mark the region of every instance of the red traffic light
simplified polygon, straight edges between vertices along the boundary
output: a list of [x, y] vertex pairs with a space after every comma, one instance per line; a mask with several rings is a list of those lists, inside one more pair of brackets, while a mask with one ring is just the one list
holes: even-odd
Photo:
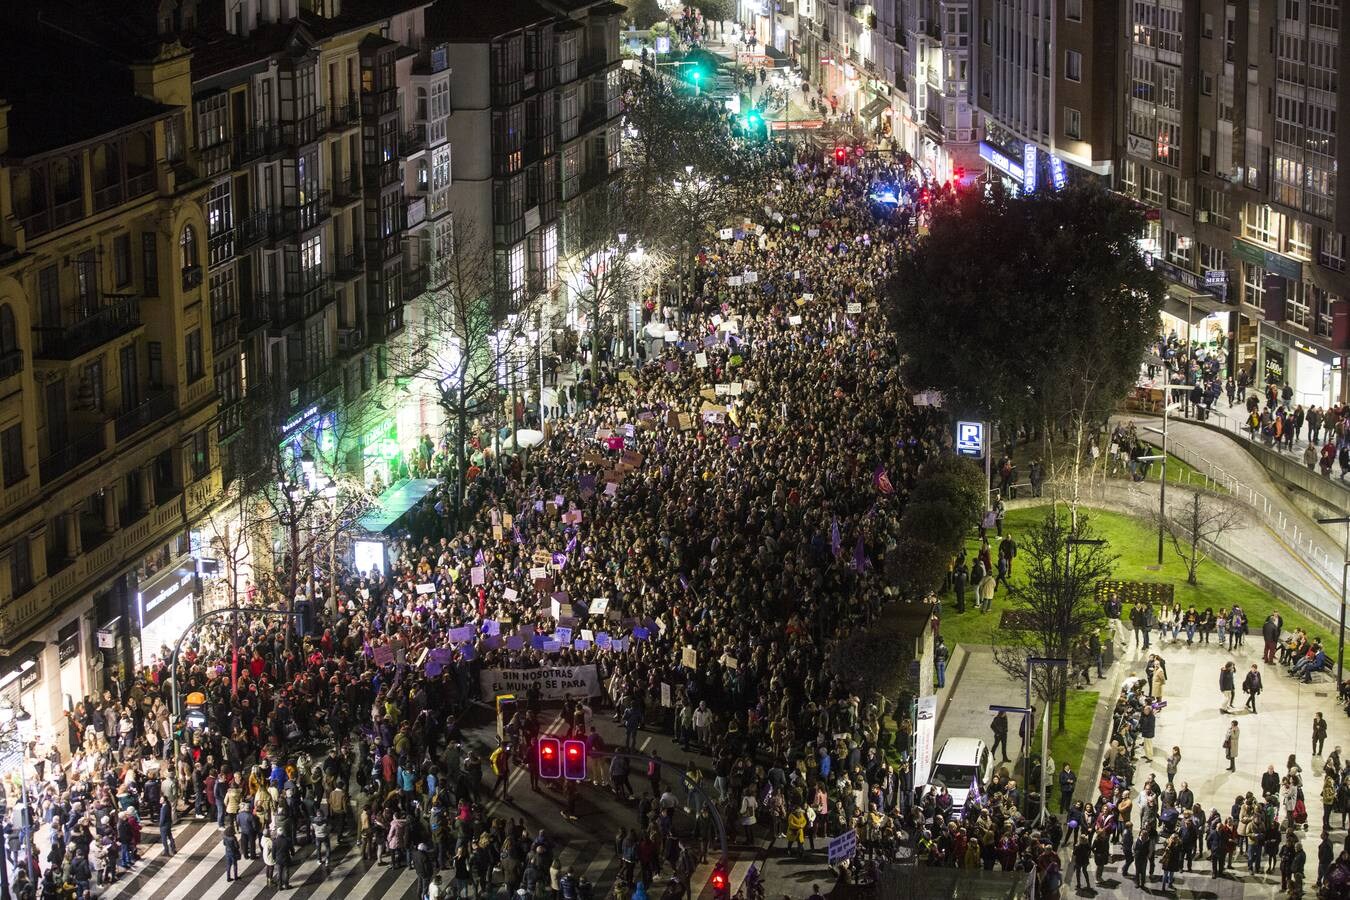
[[963, 180], [965, 176], [965, 171], [964, 167], [958, 166], [954, 168], [953, 175], [955, 181], [959, 182]]
[[539, 776], [546, 779], [558, 779], [562, 776], [561, 765], [560, 740], [555, 737], [539, 737], [537, 745]]
[[729, 880], [726, 871], [719, 865], [713, 869], [711, 877], [711, 885], [715, 900], [725, 900], [729, 895]]
[[835, 160], [838, 165], [842, 165], [846, 164], [848, 156], [848, 152], [846, 148], [842, 147], [837, 147], [835, 150]]
[[587, 764], [587, 746], [585, 741], [577, 739], [568, 739], [563, 744], [563, 776], [567, 779], [577, 781], [585, 780]]

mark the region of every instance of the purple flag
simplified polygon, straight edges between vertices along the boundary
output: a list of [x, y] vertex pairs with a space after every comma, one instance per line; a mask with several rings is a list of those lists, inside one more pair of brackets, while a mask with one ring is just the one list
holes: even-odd
[[685, 574], [681, 573], [678, 580], [683, 590], [689, 590], [689, 583], [687, 578]]
[[837, 517], [836, 515], [832, 520], [830, 537], [832, 553], [836, 559], [842, 554], [842, 542], [840, 529]]
[[519, 544], [523, 545], [524, 541], [518, 526], [513, 525], [513, 534], [515, 541]]
[[479, 549], [475, 556], [475, 564], [479, 566], [484, 565], [484, 555], [482, 549]]
[[869, 562], [865, 554], [863, 536], [860, 534], [857, 539], [856, 545], [854, 551], [852, 564], [857, 573], [862, 574], [868, 566]]

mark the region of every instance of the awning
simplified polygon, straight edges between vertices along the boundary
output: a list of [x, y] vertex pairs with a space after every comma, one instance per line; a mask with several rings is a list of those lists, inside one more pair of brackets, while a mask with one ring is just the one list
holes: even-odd
[[439, 483], [437, 479], [410, 479], [401, 482], [385, 490], [376, 503], [375, 509], [365, 515], [358, 523], [359, 528], [369, 533], [375, 534], [382, 533], [400, 519], [419, 502]]
[[1235, 310], [1234, 306], [1226, 304], [1210, 294], [1193, 292], [1176, 285], [1169, 285], [1165, 300], [1165, 308], [1168, 313], [1183, 320], [1187, 319], [1188, 306], [1192, 323], [1197, 323], [1209, 315], [1218, 312], [1230, 312]]
[[785, 67], [791, 65], [791, 61], [786, 55], [771, 44], [765, 43], [764, 48], [765, 54], [771, 67]]
[[860, 115], [864, 120], [876, 118], [889, 108], [889, 99], [877, 97], [865, 105], [862, 109]]

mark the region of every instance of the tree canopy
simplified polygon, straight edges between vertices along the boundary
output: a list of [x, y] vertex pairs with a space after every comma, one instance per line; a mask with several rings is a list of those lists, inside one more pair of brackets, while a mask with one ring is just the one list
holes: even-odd
[[1160, 277], [1146, 266], [1135, 240], [1144, 228], [1143, 212], [1127, 201], [1091, 184], [1013, 199], [999, 190], [988, 196], [976, 191], [964, 192], [934, 208], [929, 234], [901, 259], [887, 291], [887, 311], [904, 355], [905, 378], [916, 387], [943, 390], [949, 408], [1036, 427], [1101, 421], [1134, 383], [1147, 345], [1155, 333], [1164, 290]]

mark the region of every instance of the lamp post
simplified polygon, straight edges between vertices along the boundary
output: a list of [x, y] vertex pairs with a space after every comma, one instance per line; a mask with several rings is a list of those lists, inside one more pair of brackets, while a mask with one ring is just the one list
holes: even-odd
[[1343, 679], [1343, 660], [1344, 652], [1347, 597], [1347, 574], [1350, 570], [1350, 516], [1319, 518], [1315, 520], [1320, 524], [1342, 524], [1346, 525], [1344, 542], [1339, 619], [1338, 647], [1337, 660], [1337, 684], [1340, 685]]
[[1139, 461], [1146, 462], [1161, 461], [1160, 476], [1159, 520], [1157, 542], [1157, 563], [1160, 567], [1163, 563], [1165, 522], [1166, 464], [1167, 460], [1169, 412], [1172, 406], [1171, 391], [1170, 366], [1165, 364], [1165, 379], [1162, 415], [1162, 429], [1146, 426], [1145, 429], [1161, 435], [1162, 441], [1161, 453], [1139, 457]]
[[[1067, 669], [1070, 660], [1063, 658], [1028, 657], [1025, 683], [1027, 709], [1031, 709], [1031, 694], [1033, 673], [1036, 668]], [[1049, 700], [1047, 699], [1044, 712], [1045, 716], [1045, 725], [1042, 729], [1042, 744], [1041, 777], [1038, 788], [1040, 796], [1040, 817], [1044, 815], [1046, 808], [1045, 788], [1046, 780], [1046, 764], [1048, 753]], [[1031, 769], [1028, 749], [1030, 745], [1033, 724], [1028, 717], [1027, 722], [1030, 727], [1025, 729], [1024, 744], [1026, 784], [1029, 791]]]

